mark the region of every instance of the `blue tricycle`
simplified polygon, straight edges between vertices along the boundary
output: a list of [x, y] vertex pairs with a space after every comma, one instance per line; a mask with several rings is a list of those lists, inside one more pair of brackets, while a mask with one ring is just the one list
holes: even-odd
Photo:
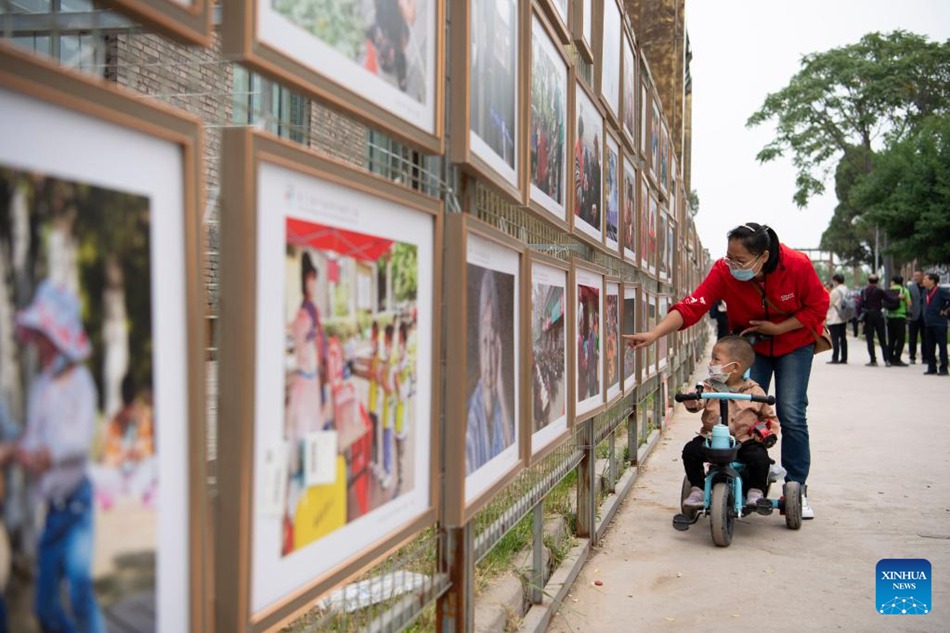
[[684, 532], [703, 515], [709, 516], [712, 540], [717, 546], [726, 547], [731, 544], [735, 519], [754, 513], [769, 515], [777, 508], [785, 517], [787, 528], [797, 530], [802, 526], [802, 489], [799, 483], [791, 481], [784, 483], [783, 494], [779, 499], [768, 499], [768, 488], [763, 492], [765, 496], [753, 505], [745, 505], [746, 492], [743, 488], [742, 476], [745, 466], [735, 460], [740, 445], [731, 435], [727, 424], [728, 416], [728, 400], [746, 400], [774, 404], [774, 396], [756, 396], [749, 394], [725, 393], [703, 393], [703, 385], [697, 385], [694, 393], [675, 394], [676, 402], [712, 399], [720, 400], [721, 408], [719, 423], [713, 427], [712, 437], [704, 442], [703, 452], [705, 461], [709, 464], [704, 487], [704, 507], [700, 509], [682, 505], [690, 493], [691, 485], [688, 478], [684, 478], [681, 495], [681, 513], [673, 517], [673, 528]]

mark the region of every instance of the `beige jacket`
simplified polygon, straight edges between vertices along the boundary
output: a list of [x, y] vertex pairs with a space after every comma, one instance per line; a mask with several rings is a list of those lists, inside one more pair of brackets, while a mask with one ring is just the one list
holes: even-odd
[[[768, 404], [742, 400], [733, 400], [728, 402], [729, 419], [728, 424], [731, 434], [741, 443], [753, 438], [752, 428], [758, 421], [767, 421], [771, 423], [771, 429], [777, 436], [780, 430], [778, 419], [772, 406]], [[702, 410], [702, 433], [705, 437], [710, 435], [713, 427], [718, 423], [720, 415], [720, 400], [711, 399], [702, 401], [688, 401], [684, 403], [688, 411], [696, 412]], [[767, 395], [755, 381], [747, 380], [738, 388], [738, 393], [762, 396]], [[704, 385], [704, 391], [717, 392], [707, 381]]]

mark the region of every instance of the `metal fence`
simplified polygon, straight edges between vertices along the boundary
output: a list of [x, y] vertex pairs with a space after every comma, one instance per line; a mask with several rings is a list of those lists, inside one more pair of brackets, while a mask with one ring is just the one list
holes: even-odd
[[[427, 156], [220, 57], [216, 43], [207, 49], [180, 45], [148, 31], [119, 14], [98, 9], [90, 0], [0, 0], [0, 38], [89, 74], [99, 76], [136, 92], [143, 98], [155, 99], [200, 116], [206, 133], [205, 175], [207, 207], [203, 216], [207, 231], [205, 282], [207, 287], [209, 341], [207, 370], [210, 485], [213, 499], [217, 416], [217, 312], [218, 212], [221, 129], [239, 126], [257, 127], [444, 201], [447, 214], [462, 211], [457, 196], [462, 175], [441, 156]], [[541, 604], [549, 569], [543, 560], [545, 507], [556, 493], [562, 501], [552, 510], [566, 517], [570, 537], [596, 542], [607, 521], [598, 521], [598, 510], [623, 476], [629, 477], [643, 456], [650, 436], [660, 427], [666, 412], [660, 376], [653, 376], [600, 414], [575, 426], [568, 440], [522, 472], [464, 527], [447, 529], [441, 522], [419, 534], [380, 563], [316, 601], [309, 610], [283, 629], [287, 631], [331, 631], [470, 630], [477, 574], [491, 575], [485, 560], [520, 524], [530, 536], [532, 566], [526, 574], [526, 603]], [[502, 197], [482, 183], [474, 181], [474, 204], [470, 212], [536, 251], [561, 259], [580, 258], [605, 268], [610, 275], [655, 292], [665, 287], [636, 267], [609, 256]], [[674, 360], [665, 371], [671, 390], [688, 377], [704, 346], [701, 339], [671, 351]], [[590, 74], [590, 67], [580, 62], [579, 72]]]

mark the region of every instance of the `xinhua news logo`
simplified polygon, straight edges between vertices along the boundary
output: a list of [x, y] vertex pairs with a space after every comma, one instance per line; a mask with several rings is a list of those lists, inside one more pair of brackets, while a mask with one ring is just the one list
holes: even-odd
[[931, 563], [925, 559], [882, 559], [876, 565], [876, 600], [878, 613], [885, 615], [928, 615], [932, 608], [932, 592]]

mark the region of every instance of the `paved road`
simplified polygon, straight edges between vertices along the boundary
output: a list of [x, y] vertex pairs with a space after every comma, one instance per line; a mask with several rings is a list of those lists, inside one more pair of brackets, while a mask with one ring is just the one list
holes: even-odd
[[[816, 357], [811, 379], [809, 417], [813, 452], [808, 496], [817, 516], [798, 531], [787, 530], [782, 516], [751, 516], [739, 522], [730, 548], [717, 548], [711, 543], [708, 520], [702, 519], [687, 532], [675, 532], [670, 521], [678, 510], [682, 468], [679, 451], [699, 427], [698, 417], [678, 405], [673, 420], [597, 550], [592, 555], [549, 630], [553, 632], [624, 631], [906, 631], [950, 631], [950, 377], [924, 376], [920, 364], [904, 368], [868, 367], [865, 340], [849, 338], [850, 365], [829, 366], [830, 352]], [[882, 558], [926, 558], [932, 563], [932, 613], [920, 616], [886, 616], [876, 613], [875, 567]]]

